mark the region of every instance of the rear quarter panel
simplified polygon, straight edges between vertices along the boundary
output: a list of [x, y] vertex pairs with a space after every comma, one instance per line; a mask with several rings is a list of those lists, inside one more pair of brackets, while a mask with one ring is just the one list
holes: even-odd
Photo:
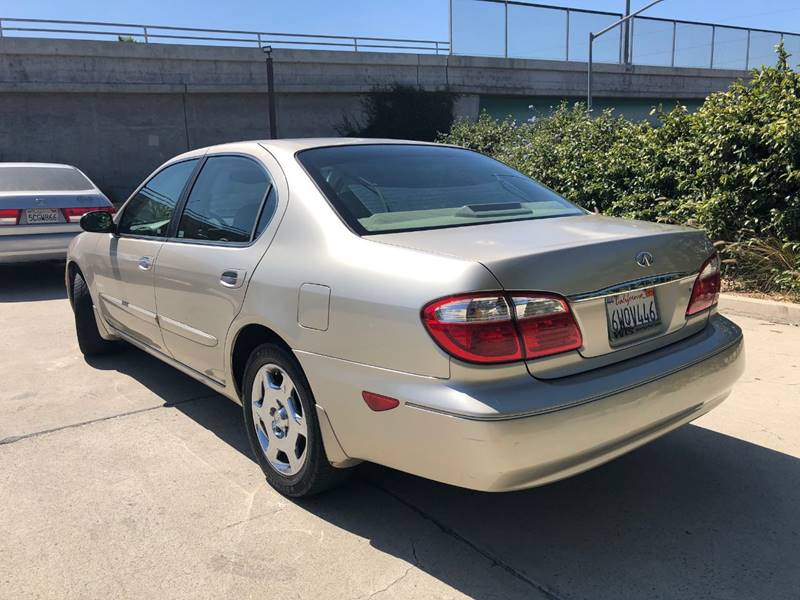
[[[440, 378], [450, 377], [450, 359], [430, 338], [420, 319], [421, 308], [432, 299], [464, 291], [499, 289], [498, 282], [485, 267], [476, 262], [377, 243], [353, 234], [335, 214], [315, 186], [290, 154], [280, 159], [289, 182], [289, 203], [273, 243], [259, 264], [250, 283], [242, 310], [236, 321], [234, 331], [251, 322], [264, 324], [274, 330], [295, 350], [314, 353], [377, 367]], [[309, 283], [330, 287], [329, 323], [326, 331], [301, 326], [298, 321], [298, 298], [300, 287]]]

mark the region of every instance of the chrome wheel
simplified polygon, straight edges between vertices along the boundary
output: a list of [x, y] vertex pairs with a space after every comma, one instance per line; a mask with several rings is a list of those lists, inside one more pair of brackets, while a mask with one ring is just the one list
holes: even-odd
[[251, 407], [254, 427], [261, 450], [271, 467], [282, 475], [289, 476], [297, 474], [302, 468], [306, 460], [308, 435], [306, 420], [296, 387], [286, 371], [276, 364], [266, 364], [259, 369], [254, 380], [251, 396]]

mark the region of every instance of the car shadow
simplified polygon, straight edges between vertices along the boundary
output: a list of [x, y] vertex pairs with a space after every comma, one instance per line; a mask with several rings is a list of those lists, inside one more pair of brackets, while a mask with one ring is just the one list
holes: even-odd
[[50, 262], [0, 265], [0, 303], [7, 302], [27, 302], [61, 299], [67, 298], [64, 275], [65, 263], [61, 261]]
[[[455, 550], [480, 553], [487, 561], [487, 569], [502, 569], [509, 589], [497, 589], [496, 598], [519, 597], [520, 585], [530, 590], [530, 597], [573, 598], [797, 598], [800, 591], [800, 459], [697, 426], [689, 425], [651, 444], [587, 473], [544, 487], [514, 493], [486, 494], [447, 486], [374, 465], [361, 465], [351, 482], [338, 489], [313, 498], [296, 501], [296, 505], [338, 527], [369, 540], [373, 547], [410, 563], [469, 597], [485, 597], [486, 584], [451, 558], [418, 554], [411, 532], [387, 520], [385, 506], [396, 501], [449, 536]], [[234, 449], [252, 459], [238, 404], [212, 392], [189, 402], [177, 392], [199, 384], [144, 353], [131, 349], [98, 366], [117, 369], [135, 378]], [[365, 509], [364, 492], [385, 496], [385, 501]]]

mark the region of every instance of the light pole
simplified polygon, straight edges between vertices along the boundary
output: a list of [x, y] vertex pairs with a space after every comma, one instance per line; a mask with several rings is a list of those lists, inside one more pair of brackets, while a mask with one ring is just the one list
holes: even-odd
[[274, 83], [274, 76], [272, 52], [271, 46], [262, 46], [262, 51], [264, 52], [266, 59], [267, 89], [268, 97], [268, 104], [269, 126], [270, 139], [275, 139], [278, 137], [277, 128]]
[[[630, 64], [630, 23], [628, 20], [623, 26], [623, 61], [626, 65]], [[631, 7], [631, 0], [626, 0], [625, 14], [623, 15], [626, 17], [630, 15]]]
[[[663, 0], [655, 0], [633, 13], [627, 14], [626, 16], [610, 25], [604, 29], [596, 33], [589, 32], [588, 68], [587, 87], [587, 111], [591, 112], [592, 108], [593, 90], [593, 44], [594, 40], [620, 25], [624, 24], [627, 26], [628, 22], [635, 17]], [[626, 42], [625, 47], [627, 53], [631, 52]]]

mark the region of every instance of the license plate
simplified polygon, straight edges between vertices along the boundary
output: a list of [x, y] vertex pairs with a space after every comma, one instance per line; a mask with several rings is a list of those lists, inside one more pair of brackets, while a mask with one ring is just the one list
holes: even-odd
[[51, 209], [26, 209], [27, 224], [55, 223], [59, 223], [58, 209]]
[[616, 345], [624, 342], [634, 337], [643, 337], [636, 334], [657, 327], [661, 324], [657, 306], [655, 290], [650, 288], [642, 290], [614, 295], [606, 299], [606, 309], [608, 324], [608, 335], [611, 345]]

